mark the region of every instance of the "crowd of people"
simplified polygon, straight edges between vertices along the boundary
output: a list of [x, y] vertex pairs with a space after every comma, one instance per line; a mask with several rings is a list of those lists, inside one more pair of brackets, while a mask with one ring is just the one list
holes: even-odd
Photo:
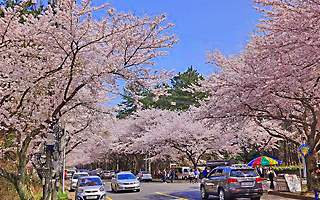
[[[178, 172], [176, 169], [172, 169], [168, 170], [164, 169], [162, 170], [157, 170], [156, 174], [157, 178], [161, 178], [163, 183], [167, 183], [168, 182], [173, 183], [174, 180], [178, 179]], [[209, 172], [210, 169], [208, 168], [203, 169], [205, 170], [201, 170], [198, 168], [196, 169], [190, 169], [188, 173], [188, 177], [187, 177], [191, 184], [192, 183], [200, 183], [200, 179], [207, 176]]]

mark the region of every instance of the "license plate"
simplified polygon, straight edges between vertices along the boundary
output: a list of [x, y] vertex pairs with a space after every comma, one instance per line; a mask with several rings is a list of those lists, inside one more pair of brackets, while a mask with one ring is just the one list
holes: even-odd
[[94, 196], [87, 196], [86, 199], [96, 199], [98, 197]]
[[245, 186], [249, 187], [250, 186], [254, 186], [254, 182], [241, 182], [241, 186]]

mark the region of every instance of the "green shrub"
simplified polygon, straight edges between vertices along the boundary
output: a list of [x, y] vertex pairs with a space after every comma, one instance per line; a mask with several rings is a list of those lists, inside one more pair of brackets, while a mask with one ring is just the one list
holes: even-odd
[[68, 193], [66, 193], [68, 192], [62, 193], [62, 189], [60, 186], [58, 194], [58, 200], [68, 200]]
[[293, 166], [275, 166], [274, 169], [276, 171], [294, 171], [299, 170], [299, 166], [295, 165]]
[[34, 195], [34, 199], [36, 200], [40, 200], [41, 199], [43, 194], [42, 195], [42, 191], [41, 193], [37, 193]]

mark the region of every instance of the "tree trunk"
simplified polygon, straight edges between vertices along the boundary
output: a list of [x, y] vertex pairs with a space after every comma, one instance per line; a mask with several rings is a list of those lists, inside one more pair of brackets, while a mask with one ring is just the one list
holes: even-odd
[[52, 170], [51, 166], [52, 156], [52, 152], [51, 150], [47, 150], [46, 153], [46, 165], [44, 173], [45, 180], [45, 184], [43, 188], [43, 200], [51, 200], [52, 194]]
[[307, 183], [308, 189], [309, 191], [313, 191], [317, 186], [318, 183], [317, 182], [312, 176], [316, 168], [316, 162], [317, 158], [316, 157], [316, 153], [315, 151], [311, 149], [310, 153], [306, 156], [306, 160], [307, 178]]
[[29, 200], [33, 199], [33, 197], [30, 190], [28, 188], [24, 181], [20, 180], [17, 180], [14, 184], [14, 185], [21, 200]]

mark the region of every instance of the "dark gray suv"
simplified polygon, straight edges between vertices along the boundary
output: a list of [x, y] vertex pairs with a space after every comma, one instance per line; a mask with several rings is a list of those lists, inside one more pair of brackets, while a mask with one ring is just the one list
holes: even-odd
[[230, 166], [224, 166], [218, 167], [214, 169], [208, 174], [207, 178], [203, 178], [200, 187], [201, 195], [202, 199], [208, 199], [209, 195], [214, 195], [219, 196], [219, 200], [228, 200], [236, 198], [251, 198], [251, 200], [259, 200], [263, 193], [262, 184], [262, 180], [254, 169], [250, 167], [242, 165], [234, 165]]

